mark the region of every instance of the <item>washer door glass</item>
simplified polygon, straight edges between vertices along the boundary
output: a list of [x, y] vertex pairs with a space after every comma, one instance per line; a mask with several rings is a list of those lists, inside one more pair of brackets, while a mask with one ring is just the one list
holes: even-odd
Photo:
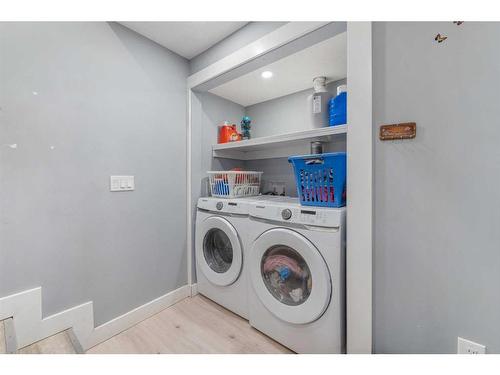
[[203, 251], [204, 257], [207, 263], [212, 270], [218, 273], [223, 273], [228, 271], [232, 265], [233, 257], [233, 250], [230, 239], [223, 231], [217, 228], [213, 228], [206, 233], [203, 243]]
[[261, 271], [265, 286], [272, 295], [279, 301], [290, 306], [296, 306], [305, 302], [311, 293], [312, 285], [312, 277], [311, 272], [304, 258], [295, 250], [285, 245], [277, 245], [270, 248], [263, 254], [261, 262]]
[[226, 218], [218, 216], [211, 216], [197, 220], [196, 229], [196, 244], [195, 249], [197, 268], [197, 272], [201, 272], [207, 278], [210, 283], [220, 286], [228, 286], [235, 282], [238, 278], [242, 270], [243, 260], [242, 247], [238, 233], [235, 228]]
[[329, 305], [331, 297], [331, 276], [327, 265], [320, 252], [310, 240], [297, 232], [286, 228], [274, 228], [264, 232], [254, 240], [250, 253], [249, 267], [252, 287], [259, 300], [270, 312], [283, 321], [296, 324], [306, 324], [312, 322], [321, 317]]

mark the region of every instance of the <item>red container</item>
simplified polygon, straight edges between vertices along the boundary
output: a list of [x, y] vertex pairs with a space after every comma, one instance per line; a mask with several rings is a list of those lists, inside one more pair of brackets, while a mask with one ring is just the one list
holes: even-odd
[[224, 143], [241, 140], [241, 135], [237, 132], [236, 125], [234, 124], [230, 125], [227, 123], [223, 124], [225, 125], [219, 126], [218, 144], [219, 143]]

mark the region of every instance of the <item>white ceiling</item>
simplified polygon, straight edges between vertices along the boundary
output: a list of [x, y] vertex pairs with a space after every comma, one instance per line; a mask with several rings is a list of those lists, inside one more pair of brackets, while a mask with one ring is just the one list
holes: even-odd
[[[326, 76], [328, 81], [334, 81], [346, 78], [347, 74], [347, 61], [346, 32], [324, 41], [242, 76], [209, 90], [210, 92], [246, 107], [258, 103], [276, 98], [310, 88], [312, 89], [312, 79], [318, 76]], [[273, 77], [269, 79], [262, 79], [261, 73], [268, 70], [273, 72]]]
[[204, 51], [245, 25], [248, 22], [119, 22], [123, 25], [141, 34], [174, 52], [188, 59], [190, 59]]

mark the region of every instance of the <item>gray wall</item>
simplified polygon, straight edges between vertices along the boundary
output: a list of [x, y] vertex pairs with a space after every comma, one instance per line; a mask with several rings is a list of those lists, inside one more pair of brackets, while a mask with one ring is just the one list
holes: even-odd
[[245, 114], [245, 108], [242, 106], [209, 93], [199, 93], [202, 103], [202, 111], [201, 134], [202, 138], [201, 151], [202, 170], [218, 170], [227, 168], [240, 167], [241, 162], [208, 157], [205, 156], [211, 156], [212, 149], [212, 145], [217, 143], [218, 133], [218, 126], [227, 121], [232, 124], [236, 124], [239, 130], [239, 125], [242, 118]]
[[[311, 88], [275, 99], [253, 105], [246, 108], [246, 114], [252, 118], [252, 136], [256, 138], [265, 136], [288, 133], [296, 131], [301, 131], [305, 129], [312, 128], [311, 103], [307, 99], [313, 95], [312, 80], [315, 77], [311, 77]], [[327, 88], [332, 97], [336, 95], [336, 90], [339, 85], [346, 84], [346, 79], [328, 83]]]
[[[90, 300], [94, 302], [96, 324], [100, 324], [164, 294], [186, 283], [185, 221], [186, 179], [185, 137], [187, 61], [162, 47], [117, 24], [99, 23], [0, 23], [0, 297], [38, 286], [43, 286], [43, 316], [49, 315]], [[109, 193], [109, 176], [114, 174], [135, 174], [136, 188], [134, 192]], [[18, 143], [17, 150], [5, 145]]]
[[[486, 345], [489, 353], [500, 353], [500, 297], [500, 230], [500, 200], [499, 196], [500, 138], [498, 92], [500, 77], [500, 24], [466, 22], [460, 26], [447, 23], [375, 23], [373, 51], [374, 63], [374, 125], [415, 120], [417, 124], [416, 140], [389, 142], [375, 141], [374, 350], [378, 353], [456, 353], [457, 335]], [[438, 32], [449, 37], [439, 45], [433, 39]]]
[[296, 198], [297, 194], [292, 165], [289, 163], [287, 158], [275, 158], [271, 159], [251, 160], [245, 162], [245, 170], [263, 171], [262, 180], [262, 192], [265, 193], [272, 191], [271, 184], [274, 182], [285, 184], [285, 194]]
[[190, 60], [190, 73], [193, 74], [241, 48], [259, 39], [265, 35], [287, 23], [288, 22], [249, 22], [249, 23], [213, 46]]

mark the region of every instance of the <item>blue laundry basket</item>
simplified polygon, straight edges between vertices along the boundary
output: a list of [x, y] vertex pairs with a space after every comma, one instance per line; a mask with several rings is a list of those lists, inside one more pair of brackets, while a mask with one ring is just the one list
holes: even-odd
[[288, 161], [293, 165], [294, 169], [298, 196], [302, 205], [307, 206], [334, 207], [341, 207], [346, 205], [346, 152], [338, 152], [313, 155], [295, 156], [289, 157]]

